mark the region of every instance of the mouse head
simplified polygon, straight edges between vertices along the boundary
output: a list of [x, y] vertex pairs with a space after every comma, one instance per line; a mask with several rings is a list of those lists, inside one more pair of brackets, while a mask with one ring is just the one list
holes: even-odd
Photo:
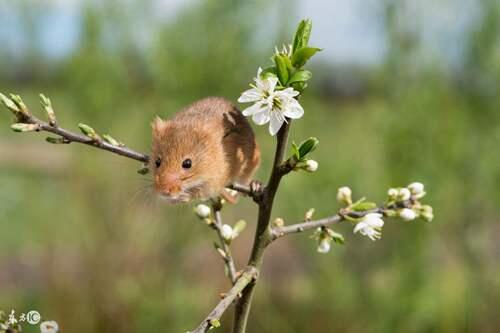
[[172, 203], [187, 202], [193, 199], [200, 198], [207, 183], [206, 174], [210, 167], [211, 160], [209, 154], [206, 149], [209, 133], [198, 128], [194, 129], [189, 123], [167, 120], [167, 121], [158, 118], [152, 123], [153, 133], [153, 139], [152, 152], [150, 162], [150, 170], [153, 170], [155, 191], [163, 198]]

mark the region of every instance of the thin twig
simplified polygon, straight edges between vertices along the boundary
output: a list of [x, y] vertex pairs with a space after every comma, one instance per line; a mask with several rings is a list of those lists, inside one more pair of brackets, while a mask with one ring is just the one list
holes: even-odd
[[234, 285], [236, 281], [236, 277], [237, 273], [233, 257], [232, 256], [230, 247], [225, 240], [222, 234], [222, 222], [221, 211], [222, 205], [219, 203], [215, 203], [212, 205], [214, 212], [215, 217], [215, 221], [213, 224], [215, 230], [219, 238], [220, 244], [224, 253], [223, 259], [227, 270], [228, 277], [233, 285]]
[[22, 119], [20, 119], [22, 123], [35, 124], [39, 126], [39, 131], [44, 131], [58, 135], [64, 139], [68, 143], [75, 142], [85, 144], [100, 149], [104, 150], [126, 157], [145, 163], [147, 163], [150, 158], [146, 155], [135, 151], [125, 146], [117, 145], [113, 145], [101, 139], [96, 139], [64, 129], [56, 125], [52, 126], [47, 122], [41, 120], [31, 114], [27, 113], [22, 115]]
[[248, 196], [253, 197], [254, 193], [250, 187], [250, 186], [245, 185], [236, 183], [229, 185], [228, 188], [239, 192]]
[[256, 280], [258, 276], [258, 271], [254, 266], [249, 266], [245, 268], [245, 269], [237, 280], [233, 287], [225, 294], [225, 296], [210, 313], [197, 328], [189, 333], [202, 333], [207, 332], [210, 328], [215, 327], [219, 325], [219, 321], [221, 317], [227, 309], [238, 296], [251, 282]]
[[344, 220], [344, 217], [338, 214], [325, 218], [313, 221], [308, 221], [301, 223], [280, 227], [274, 227], [272, 230], [273, 241], [283, 236], [294, 233], [299, 233], [307, 230], [314, 229], [324, 226], [338, 223]]
[[272, 241], [289, 234], [298, 233], [320, 227], [339, 223], [346, 220], [346, 216], [357, 219], [361, 218], [370, 213], [379, 213], [385, 215], [386, 211], [397, 208], [409, 208], [413, 203], [409, 200], [407, 201], [401, 202], [386, 207], [382, 206], [369, 210], [363, 211], [346, 211], [342, 208], [339, 213], [328, 217], [316, 220], [307, 221], [295, 224], [279, 227], [272, 227]]

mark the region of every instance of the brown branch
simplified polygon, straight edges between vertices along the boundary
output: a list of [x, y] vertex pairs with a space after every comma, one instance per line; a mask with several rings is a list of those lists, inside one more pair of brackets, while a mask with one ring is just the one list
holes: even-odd
[[227, 309], [233, 302], [237, 298], [239, 294], [243, 292], [247, 286], [258, 278], [258, 269], [252, 266], [247, 266], [232, 288], [226, 293], [224, 297], [203, 321], [197, 328], [189, 333], [202, 333], [206, 332], [213, 327], [217, 327], [219, 323], [221, 317]]
[[236, 283], [236, 279], [237, 273], [235, 265], [234, 260], [231, 253], [230, 247], [225, 240], [222, 234], [222, 220], [221, 213], [222, 205], [218, 202], [212, 205], [214, 211], [215, 219], [213, 226], [219, 238], [221, 248], [224, 252], [224, 256], [222, 256], [227, 270], [228, 277], [233, 285]]
[[344, 220], [344, 217], [338, 214], [322, 219], [312, 221], [308, 221], [301, 223], [280, 227], [276, 227], [272, 228], [272, 239], [273, 241], [277, 239], [286, 235], [294, 233], [299, 233], [308, 230], [315, 229], [319, 227], [325, 226], [338, 223]]
[[228, 188], [237, 191], [248, 196], [253, 197], [254, 193], [250, 186], [245, 185], [236, 183], [234, 183], [226, 187]]
[[[265, 250], [272, 240], [272, 234], [270, 226], [269, 228], [271, 214], [275, 195], [282, 177], [286, 174], [283, 169], [282, 165], [284, 160], [291, 120], [288, 120], [281, 128], [277, 135], [277, 143], [271, 175], [268, 184], [265, 188], [259, 201], [258, 200], [259, 209], [257, 225], [251, 254], [247, 265], [254, 266], [259, 270], [262, 264]], [[256, 284], [253, 280], [243, 292], [241, 297], [236, 303], [233, 327], [233, 333], [243, 333], [245, 332], [252, 299]]]
[[370, 210], [362, 211], [349, 211], [345, 209], [341, 209], [340, 212], [332, 216], [317, 220], [307, 221], [300, 223], [279, 227], [272, 227], [272, 241], [289, 234], [298, 233], [316, 228], [339, 223], [346, 220], [346, 216], [353, 218], [361, 218], [370, 213], [379, 213], [385, 215], [387, 210], [398, 208], [410, 208], [414, 203], [410, 200], [402, 202], [388, 206], [381, 206]]
[[34, 131], [38, 132], [43, 131], [58, 135], [61, 139], [61, 143], [68, 143], [75, 142], [80, 143], [104, 150], [126, 157], [145, 163], [147, 163], [150, 158], [146, 155], [135, 151], [121, 144], [115, 145], [105, 141], [98, 136], [96, 137], [92, 137], [72, 132], [58, 126], [49, 100], [42, 95], [41, 94], [43, 104], [45, 98], [48, 103], [50, 114], [48, 111], [50, 121], [46, 122], [39, 119], [31, 114], [28, 109], [19, 96], [11, 95], [10, 99], [0, 93], [1, 102], [15, 115], [18, 124], [27, 124], [36, 125]]

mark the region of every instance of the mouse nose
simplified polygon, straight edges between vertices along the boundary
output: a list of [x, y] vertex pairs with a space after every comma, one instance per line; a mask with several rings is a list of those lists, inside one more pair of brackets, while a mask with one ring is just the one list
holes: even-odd
[[157, 180], [156, 185], [156, 189], [160, 194], [168, 196], [180, 192], [181, 188], [181, 183], [178, 177], [174, 174], [167, 174], [160, 176]]

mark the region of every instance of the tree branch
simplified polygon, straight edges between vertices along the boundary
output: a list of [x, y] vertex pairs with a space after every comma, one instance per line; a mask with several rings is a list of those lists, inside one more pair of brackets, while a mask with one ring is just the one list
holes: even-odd
[[388, 206], [381, 206], [370, 210], [362, 211], [349, 211], [344, 208], [340, 210], [340, 212], [334, 215], [322, 219], [307, 221], [300, 223], [279, 227], [272, 227], [272, 241], [273, 241], [286, 235], [296, 233], [300, 233], [307, 230], [316, 229], [316, 228], [339, 223], [346, 220], [346, 216], [353, 218], [361, 218], [370, 213], [379, 213], [385, 215], [388, 210], [399, 208], [410, 208], [414, 203], [410, 200], [409, 200]]
[[279, 238], [289, 234], [295, 233], [299, 233], [304, 231], [309, 230], [328, 225], [338, 223], [344, 220], [344, 217], [338, 214], [325, 218], [313, 221], [308, 221], [291, 225], [280, 227], [276, 227], [272, 228], [272, 239], [273, 241]]
[[189, 333], [202, 333], [207, 332], [210, 328], [214, 327], [218, 327], [220, 324], [219, 320], [224, 313], [227, 309], [238, 296], [242, 292], [244, 291], [247, 286], [258, 278], [258, 269], [252, 266], [247, 266], [244, 270], [240, 277], [236, 281], [233, 287], [226, 293], [224, 297], [203, 321], [197, 328]]
[[222, 234], [222, 220], [221, 213], [222, 205], [218, 202], [212, 205], [214, 212], [215, 220], [213, 224], [212, 224], [219, 238], [221, 248], [224, 252], [223, 258], [227, 271], [228, 277], [233, 285], [236, 283], [236, 279], [237, 273], [235, 265], [234, 260], [231, 253], [230, 247], [225, 240]]
[[249, 196], [252, 197], [254, 196], [254, 191], [250, 188], [252, 187], [241, 184], [235, 183], [234, 183], [226, 187], [228, 188], [237, 191], [241, 193]]
[[[261, 267], [265, 249], [272, 240], [272, 233], [269, 227], [274, 198], [280, 183], [281, 179], [287, 172], [283, 172], [282, 167], [286, 149], [291, 120], [288, 120], [281, 128], [277, 135], [277, 143], [271, 175], [268, 184], [264, 189], [261, 199], [258, 201], [259, 209], [257, 225], [251, 254], [247, 265], [254, 266], [258, 269]], [[235, 309], [235, 316], [233, 326], [233, 333], [243, 333], [245, 332], [252, 299], [256, 284], [253, 280], [244, 291], [241, 298], [237, 301]]]
[[146, 155], [135, 151], [121, 144], [115, 145], [107, 142], [100, 138], [94, 138], [67, 130], [59, 126], [55, 122], [49, 123], [41, 120], [34, 116], [26, 110], [25, 112], [21, 112], [15, 113], [19, 123], [24, 124], [32, 124], [37, 125], [36, 131], [38, 132], [43, 131], [55, 134], [59, 136], [63, 139], [60, 143], [68, 143], [75, 142], [80, 143], [104, 150], [126, 157], [145, 163], [147, 163], [150, 158]]

